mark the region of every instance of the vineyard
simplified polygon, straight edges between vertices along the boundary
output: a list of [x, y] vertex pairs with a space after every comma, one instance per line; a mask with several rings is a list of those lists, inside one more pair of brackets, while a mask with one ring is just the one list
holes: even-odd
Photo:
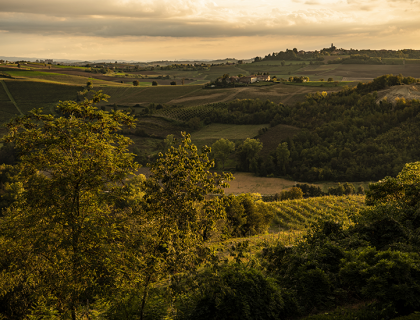
[[289, 200], [269, 203], [265, 205], [269, 205], [275, 212], [271, 228], [273, 231], [278, 230], [303, 230], [310, 226], [311, 223], [322, 218], [329, 218], [343, 223], [349, 225], [349, 213], [355, 213], [365, 206], [365, 196], [353, 195], [351, 196], [330, 196], [320, 197], [298, 200]]

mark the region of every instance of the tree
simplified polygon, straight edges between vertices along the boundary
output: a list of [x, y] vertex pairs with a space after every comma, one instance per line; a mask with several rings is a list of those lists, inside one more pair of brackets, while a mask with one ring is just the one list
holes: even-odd
[[201, 119], [198, 117], [194, 117], [189, 120], [188, 121], [188, 125], [191, 129], [196, 130], [197, 130], [202, 126]]
[[328, 82], [333, 82], [335, 80], [332, 78], [328, 78]]
[[59, 118], [43, 113], [41, 109], [32, 110], [29, 114], [13, 119], [8, 125], [9, 133], [4, 140], [13, 144], [21, 151], [20, 162], [15, 166], [17, 181], [11, 186], [16, 199], [4, 212], [0, 225], [0, 251], [7, 255], [7, 260], [2, 253], [0, 281], [2, 289], [0, 296], [18, 290], [27, 298], [28, 291], [34, 301], [44, 302], [63, 316], [76, 320], [76, 309], [107, 288], [112, 288], [119, 275], [121, 252], [125, 239], [130, 236], [129, 229], [125, 227], [128, 217], [126, 211], [117, 210], [112, 204], [121, 193], [124, 178], [137, 168], [127, 148], [131, 140], [116, 133], [124, 125], [134, 127], [134, 118], [120, 111], [109, 113], [97, 109], [94, 104], [109, 97], [97, 91], [91, 98], [78, 103], [71, 101], [60, 102], [57, 109], [64, 116]]
[[156, 86], [159, 84], [155, 81], [152, 81], [152, 86]]
[[164, 142], [164, 148], [163, 152], [167, 152], [170, 147], [175, 144], [176, 140], [173, 134], [168, 134], [170, 135], [167, 135], [163, 142]]
[[133, 82], [133, 86], [139, 86], [140, 82], [138, 80], [134, 80]]
[[[173, 146], [164, 154], [160, 154], [158, 160], [150, 166], [151, 177], [145, 182], [144, 199], [139, 218], [145, 222], [144, 226], [139, 232], [139, 240], [133, 242], [142, 244], [136, 248], [136, 258], [142, 262], [140, 267], [136, 264], [126, 272], [136, 272], [142, 276], [141, 280], [132, 283], [140, 283], [142, 295], [142, 311], [146, 302], [150, 286], [170, 274], [187, 271], [201, 263], [206, 256], [205, 242], [216, 225], [217, 221], [225, 215], [221, 200], [218, 196], [205, 201], [206, 194], [223, 194], [223, 188], [228, 187], [227, 182], [232, 179], [232, 174], [226, 173], [221, 175], [208, 171], [214, 166], [214, 162], [209, 159], [210, 147], [204, 146], [199, 154], [196, 146], [192, 144], [189, 134], [182, 133], [183, 140], [177, 148]], [[143, 316], [143, 310], [140, 317], [140, 320]]]
[[93, 89], [93, 85], [92, 81], [88, 81], [86, 85], [86, 89], [89, 91]]
[[251, 163], [256, 162], [259, 153], [262, 149], [263, 145], [258, 139], [255, 139], [247, 138], [242, 145], [241, 144], [237, 150], [237, 156], [239, 160], [241, 169], [245, 171], [249, 171]]
[[173, 81], [169, 84], [174, 85], [178, 84], [175, 82], [177, 81]]
[[227, 139], [221, 138], [221, 139], [212, 144], [212, 154], [213, 152], [215, 160], [220, 160], [222, 163], [223, 171], [225, 166], [225, 162], [229, 157], [232, 152], [234, 152], [235, 148], [235, 144]]
[[286, 173], [286, 166], [289, 161], [290, 153], [287, 142], [283, 142], [278, 145], [276, 149], [276, 153], [277, 165], [280, 169], [282, 175]]

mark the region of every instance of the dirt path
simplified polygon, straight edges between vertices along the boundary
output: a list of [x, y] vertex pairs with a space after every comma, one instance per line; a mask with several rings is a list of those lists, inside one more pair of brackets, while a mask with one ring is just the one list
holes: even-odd
[[7, 87], [5, 82], [4, 81], [0, 81], [1, 82], [4, 89], [10, 100], [14, 105], [21, 115], [25, 115], [23, 113], [18, 106], [10, 92]]

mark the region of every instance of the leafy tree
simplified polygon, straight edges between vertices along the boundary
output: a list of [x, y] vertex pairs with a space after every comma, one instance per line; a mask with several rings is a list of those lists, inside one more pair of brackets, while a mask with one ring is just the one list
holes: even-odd
[[86, 85], [86, 89], [89, 91], [93, 89], [93, 85], [92, 81], [88, 81]]
[[225, 166], [225, 162], [229, 157], [229, 156], [235, 149], [235, 144], [227, 139], [221, 138], [221, 139], [212, 144], [212, 153], [214, 154], [214, 158], [221, 161], [222, 163], [223, 171]]
[[201, 120], [199, 117], [194, 117], [189, 120], [188, 121], [188, 126], [194, 130], [198, 130], [202, 125]]
[[296, 304], [283, 289], [279, 287], [274, 279], [266, 276], [259, 270], [247, 267], [242, 264], [238, 264], [225, 265], [216, 270], [207, 269], [200, 273], [195, 281], [198, 285], [188, 290], [186, 299], [180, 302], [178, 320], [200, 319], [207, 320], [214, 319], [228, 320], [275, 319], [283, 319], [294, 314], [296, 309]]
[[133, 86], [139, 86], [140, 82], [138, 80], [134, 80], [133, 82]]
[[301, 188], [297, 187], [293, 187], [288, 190], [283, 191], [279, 194], [276, 194], [276, 198], [279, 200], [287, 200], [302, 199], [303, 197], [303, 192]]
[[17, 181], [10, 185], [16, 200], [4, 212], [0, 225], [0, 251], [7, 255], [1, 258], [0, 297], [12, 292], [33, 293], [32, 300], [43, 301], [63, 315], [76, 319], [76, 309], [106, 289], [114, 286], [119, 273], [121, 249], [130, 233], [122, 227], [127, 223], [127, 212], [114, 209], [109, 200], [111, 196], [118, 197], [123, 179], [138, 167], [133, 162], [133, 155], [127, 152], [131, 140], [116, 133], [122, 125], [134, 126], [134, 118], [120, 111], [109, 113], [97, 109], [94, 104], [109, 97], [97, 91], [92, 98], [78, 103], [70, 101], [60, 102], [58, 109], [63, 116], [59, 118], [43, 113], [41, 109], [35, 109], [27, 115], [13, 119], [8, 125], [9, 133], [4, 140], [13, 144], [21, 151], [20, 162], [16, 165]]
[[173, 81], [169, 84], [174, 85], [178, 84], [175, 82], [177, 81]]
[[328, 81], [329, 82], [333, 82], [335, 80], [332, 78], [328, 78], [327, 82]]
[[159, 84], [155, 81], [152, 81], [152, 86], [156, 86]]
[[163, 152], [167, 152], [168, 150], [172, 146], [176, 143], [176, 139], [174, 135], [172, 134], [168, 134], [170, 135], [167, 135], [163, 142], [164, 142], [164, 148]]
[[228, 234], [232, 236], [238, 236], [236, 237], [253, 235], [266, 232], [273, 218], [273, 212], [261, 199], [261, 194], [252, 194], [248, 193], [246, 194], [242, 194], [238, 196], [229, 196], [226, 201], [225, 207], [228, 226]]
[[251, 166], [251, 163], [255, 163], [259, 153], [262, 149], [263, 145], [258, 139], [254, 139], [248, 138], [237, 148], [237, 153], [236, 153], [240, 163], [240, 168], [245, 171], [249, 171]]
[[[209, 237], [218, 220], [223, 217], [225, 213], [222, 206], [222, 200], [216, 197], [205, 201], [206, 194], [223, 194], [223, 188], [228, 187], [227, 182], [233, 178], [229, 172], [222, 175], [210, 173], [210, 169], [214, 166], [214, 162], [209, 159], [210, 148], [205, 146], [199, 154], [195, 145], [191, 144], [191, 140], [189, 135], [182, 133], [183, 139], [177, 148], [173, 146], [154, 163], [150, 167], [151, 176], [146, 180], [143, 191], [144, 195], [139, 217], [144, 222], [143, 227], [139, 229], [138, 236], [133, 238], [133, 246], [137, 244], [133, 266], [125, 271], [135, 277], [140, 277], [135, 281], [126, 282], [130, 286], [140, 286], [142, 294], [142, 311], [146, 303], [148, 292], [153, 284], [171, 274], [188, 270], [200, 263], [206, 256], [205, 242]], [[142, 319], [143, 310], [139, 318]], [[141, 261], [140, 265], [135, 261]]]
[[290, 151], [289, 151], [287, 142], [283, 142], [278, 145], [276, 149], [276, 153], [277, 165], [280, 169], [281, 174], [285, 174], [286, 170], [286, 165], [288, 164], [290, 155]]

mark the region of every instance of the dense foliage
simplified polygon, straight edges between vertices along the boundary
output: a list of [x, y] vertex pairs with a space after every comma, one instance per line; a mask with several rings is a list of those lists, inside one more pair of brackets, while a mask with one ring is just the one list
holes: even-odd
[[205, 199], [206, 194], [223, 194], [223, 189], [231, 178], [230, 174], [215, 175], [208, 170], [215, 164], [209, 158], [210, 148], [203, 148], [200, 154], [186, 134], [177, 148], [172, 146], [150, 167], [151, 175], [146, 181], [142, 175], [126, 180], [138, 166], [127, 148], [131, 141], [118, 133], [122, 125], [134, 126], [134, 118], [120, 110], [110, 113], [97, 109], [94, 104], [107, 97], [99, 92], [79, 103], [70, 101], [60, 103], [58, 107], [63, 116], [57, 117], [35, 110], [10, 122], [6, 141], [15, 144], [20, 152], [18, 163], [13, 167], [2, 165], [2, 215], [0, 221], [0, 316], [10, 319], [42, 318], [55, 319], [77, 319], [89, 314], [90, 304], [97, 313], [117, 314], [128, 305], [140, 319], [152, 319], [156, 312], [152, 306], [161, 300], [149, 299], [156, 290], [156, 283], [176, 272], [185, 272], [205, 261], [209, 253], [204, 244], [217, 223], [224, 215], [222, 200], [217, 197]]

